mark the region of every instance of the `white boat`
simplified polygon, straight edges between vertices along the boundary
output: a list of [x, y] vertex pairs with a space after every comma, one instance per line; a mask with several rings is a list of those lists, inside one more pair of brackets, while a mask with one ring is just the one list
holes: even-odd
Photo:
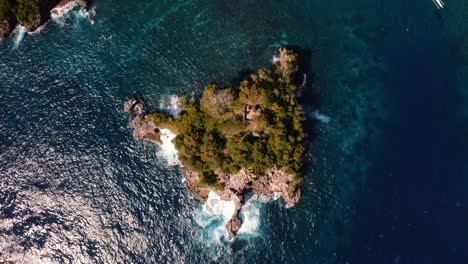
[[433, 0], [434, 3], [437, 7], [438, 8], [440, 9], [444, 7], [445, 4], [444, 3], [442, 0]]

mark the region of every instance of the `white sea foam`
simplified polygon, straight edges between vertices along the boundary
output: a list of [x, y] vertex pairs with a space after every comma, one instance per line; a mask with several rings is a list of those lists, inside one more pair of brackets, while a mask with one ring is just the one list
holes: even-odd
[[441, 0], [433, 0], [433, 2], [437, 7], [438, 8], [440, 9], [444, 7], [445, 5], [443, 1]]
[[245, 238], [254, 237], [259, 235], [260, 220], [261, 218], [260, 211], [262, 203], [266, 203], [278, 200], [283, 194], [276, 192], [270, 195], [259, 195], [255, 194], [248, 198], [246, 202], [241, 209], [240, 213], [240, 217], [242, 221], [241, 229], [239, 229], [238, 236], [240, 238]]
[[259, 236], [260, 216], [260, 206], [258, 201], [252, 200], [248, 200], [241, 209], [239, 217], [241, 218], [242, 222], [241, 227], [238, 232], [238, 238], [246, 237]]
[[30, 35], [36, 35], [43, 31], [45, 29], [46, 25], [47, 24], [44, 24], [38, 27], [38, 28], [31, 32], [27, 32], [29, 36]]
[[[77, 2], [73, 1], [70, 2], [60, 7], [55, 8], [50, 11], [51, 17], [53, 21], [62, 26], [66, 25], [65, 24], [65, 21], [70, 13], [73, 13], [74, 16], [79, 19], [86, 19], [88, 20], [90, 24], [94, 24], [94, 22], [93, 18], [95, 14], [95, 9], [93, 8], [88, 10], [84, 7], [79, 5]], [[76, 7], [80, 7], [78, 11], [73, 11]]]
[[195, 220], [198, 225], [203, 228], [204, 234], [202, 238], [204, 242], [208, 242], [210, 244], [220, 244], [224, 240], [228, 240], [228, 235], [225, 226], [230, 219], [233, 215], [235, 211], [235, 205], [234, 201], [223, 201], [215, 192], [211, 191], [208, 196], [207, 201], [203, 204], [202, 208], [199, 208], [195, 213]]
[[87, 19], [90, 24], [93, 25], [95, 23], [94, 19], [95, 13], [96, 15], [95, 9], [94, 7], [90, 9], [89, 10], [85, 8], [81, 8], [78, 13], [78, 15], [82, 17]]
[[64, 21], [63, 19], [67, 13], [74, 9], [74, 8], [78, 6], [78, 3], [74, 2], [76, 1], [71, 1], [63, 6], [54, 8], [50, 11], [51, 19], [62, 25], [63, 25]]
[[312, 106], [307, 105], [303, 105], [303, 109], [306, 114], [309, 118], [315, 119], [323, 123], [328, 123], [331, 121], [331, 117], [327, 115], [320, 113], [319, 110], [316, 110], [311, 107]]
[[[224, 241], [229, 241], [229, 237], [225, 226], [235, 212], [235, 203], [232, 201], [223, 201], [215, 192], [210, 192], [207, 201], [203, 204], [202, 208], [197, 209], [195, 216], [195, 221], [203, 230], [201, 238], [204, 243], [220, 245]], [[238, 239], [246, 239], [258, 236], [260, 235], [261, 213], [261, 206], [265, 203], [277, 200], [281, 197], [281, 193], [275, 193], [271, 195], [251, 195], [242, 207], [239, 216], [242, 220], [242, 224], [237, 236]]]
[[162, 129], [160, 130], [161, 134], [160, 138], [162, 142], [161, 147], [161, 152], [163, 156], [167, 159], [169, 165], [176, 165], [180, 164], [180, 162], [178, 158], [178, 152], [173, 142], [176, 136], [173, 132], [168, 129]]
[[[168, 129], [161, 129], [161, 134], [160, 138], [162, 142], [161, 147], [161, 152], [166, 159], [170, 165], [181, 165], [181, 164], [178, 158], [178, 152], [173, 142], [176, 136], [173, 132]], [[166, 97], [160, 102], [160, 109], [168, 113], [175, 118], [176, 118], [178, 114], [181, 110], [179, 106], [179, 97], [173, 95], [170, 96]]]
[[14, 29], [13, 33], [14, 35], [15, 36], [13, 40], [15, 45], [16, 48], [22, 40], [23, 40], [27, 33], [27, 31], [26, 27], [19, 25]]
[[278, 200], [278, 199], [282, 197], [282, 193], [280, 192], [274, 192], [273, 194], [269, 195], [263, 195], [265, 194], [259, 195], [253, 195], [251, 199], [256, 200], [260, 202], [265, 203]]
[[280, 58], [276, 53], [272, 58], [272, 63], [275, 64], [279, 63], [280, 59]]
[[316, 110], [309, 113], [309, 115], [310, 117], [320, 121], [320, 122], [325, 123], [329, 123], [331, 121], [331, 117], [328, 116], [320, 113], [318, 110]]
[[180, 105], [180, 99], [179, 97], [175, 95], [171, 95], [171, 96], [166, 97], [161, 100], [160, 105], [160, 109], [167, 112], [175, 118], [176, 118], [178, 114], [181, 110]]

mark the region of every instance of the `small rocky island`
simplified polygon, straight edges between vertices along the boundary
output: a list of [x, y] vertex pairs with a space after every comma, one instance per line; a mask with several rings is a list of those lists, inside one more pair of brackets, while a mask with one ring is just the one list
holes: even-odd
[[205, 87], [203, 94], [200, 98], [193, 100], [184, 99], [181, 103], [181, 111], [176, 118], [163, 112], [148, 112], [145, 100], [131, 99], [126, 102], [124, 107], [130, 116], [130, 123], [134, 130], [133, 136], [137, 139], [144, 139], [161, 144], [161, 138], [168, 130], [176, 135], [174, 142], [184, 171], [185, 183], [197, 199], [205, 202], [210, 191], [214, 191], [225, 201], [233, 200], [236, 206], [235, 213], [226, 225], [230, 237], [235, 237], [242, 223], [239, 214], [247, 193], [266, 194], [280, 193], [288, 206], [294, 206], [300, 199], [302, 178], [300, 174], [301, 160], [304, 150], [302, 143], [304, 137], [303, 124], [306, 118], [302, 108], [297, 102], [296, 98], [303, 75], [299, 73], [297, 54], [285, 48], [280, 48], [274, 58], [274, 65], [267, 69], [261, 69], [235, 86], [222, 88], [212, 85]]
[[9, 37], [14, 30], [19, 25], [24, 26], [28, 32], [34, 32], [51, 18], [51, 13], [58, 9], [73, 5], [78, 5], [86, 7], [90, 4], [91, 0], [0, 0], [0, 39]]

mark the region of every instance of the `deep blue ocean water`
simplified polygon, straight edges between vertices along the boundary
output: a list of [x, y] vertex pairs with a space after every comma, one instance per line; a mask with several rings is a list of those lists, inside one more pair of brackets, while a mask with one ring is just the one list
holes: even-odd
[[[96, 0], [94, 4], [95, 22], [92, 26], [76, 9], [64, 17], [51, 22], [39, 34], [0, 41], [0, 262], [34, 263], [47, 262], [72, 263], [253, 263], [467, 263], [468, 256], [468, 3], [460, 0], [446, 0], [446, 8], [438, 10], [431, 0], [284, 1], [199, 1], [195, 0], [131, 1]], [[244, 70], [268, 66], [274, 51], [280, 44], [301, 48], [311, 86], [309, 107], [329, 117], [329, 122], [318, 122], [306, 132], [314, 139], [306, 155], [304, 197], [295, 208], [286, 208], [282, 202], [252, 203], [250, 216], [260, 224], [231, 244], [215, 238], [218, 218], [202, 228], [203, 208], [185, 189], [179, 167], [168, 164], [166, 156], [158, 146], [133, 140], [123, 108], [124, 99], [144, 95], [156, 110], [173, 96], [199, 94], [203, 86], [214, 81], [229, 85]]]

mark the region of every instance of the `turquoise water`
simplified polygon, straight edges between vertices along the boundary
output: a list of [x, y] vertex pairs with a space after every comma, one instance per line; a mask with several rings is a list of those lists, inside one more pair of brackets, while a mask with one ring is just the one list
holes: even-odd
[[[77, 9], [58, 21], [51, 21], [41, 33], [0, 42], [0, 187], [0, 260], [19, 262], [74, 262], [183, 263], [202, 262], [263, 263], [457, 263], [466, 261], [467, 227], [467, 122], [468, 4], [458, 0], [446, 1], [446, 8], [438, 10], [431, 0], [398, 1], [243, 1], [119, 1], [99, 0], [94, 3], [95, 22], [92, 26]], [[156, 110], [174, 95], [198, 95], [204, 85], [214, 81], [227, 85], [243, 71], [269, 65], [273, 51], [282, 44], [299, 48], [305, 59], [311, 87], [306, 99], [310, 111], [318, 111], [330, 119], [306, 130], [312, 142], [306, 155], [304, 197], [296, 207], [287, 209], [281, 201], [262, 202], [253, 198], [243, 216], [249, 220], [249, 229], [233, 243], [219, 237], [223, 220], [218, 206], [206, 209], [185, 190], [179, 168], [169, 163], [163, 150], [149, 143], [133, 141], [123, 105], [125, 98], [144, 95]]]

